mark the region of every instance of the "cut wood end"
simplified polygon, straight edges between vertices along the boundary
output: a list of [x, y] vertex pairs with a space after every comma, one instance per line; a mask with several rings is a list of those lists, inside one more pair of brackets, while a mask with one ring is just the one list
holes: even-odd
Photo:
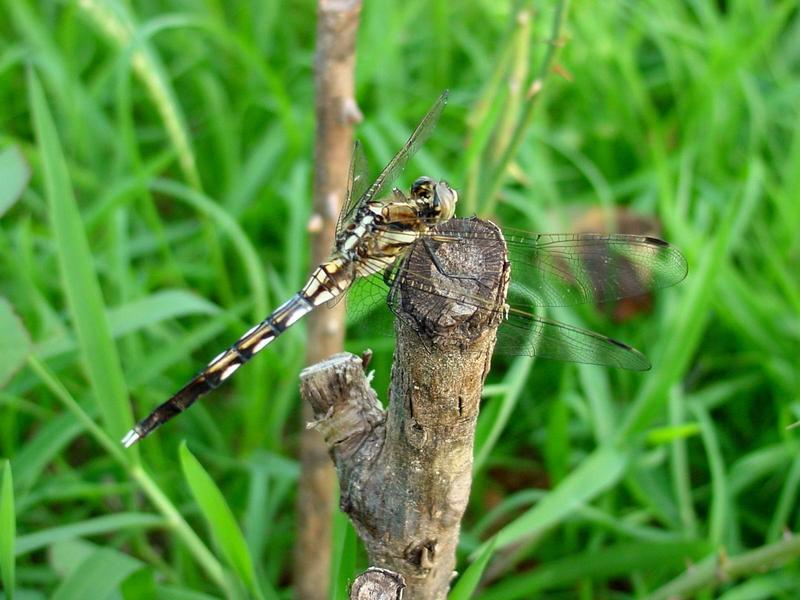
[[399, 573], [386, 569], [371, 567], [356, 578], [350, 589], [350, 600], [402, 600], [404, 590], [406, 586], [404, 578]]

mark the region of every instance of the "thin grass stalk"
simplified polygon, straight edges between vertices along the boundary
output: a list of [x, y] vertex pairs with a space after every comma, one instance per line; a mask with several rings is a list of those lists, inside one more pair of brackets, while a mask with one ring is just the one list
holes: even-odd
[[144, 83], [161, 117], [168, 134], [176, 150], [182, 170], [190, 185], [197, 190], [201, 190], [201, 182], [196, 165], [196, 160], [181, 107], [166, 75], [166, 71], [153, 50], [137, 34], [131, 19], [124, 11], [124, 7], [116, 2], [110, 5], [91, 0], [80, 0], [79, 5], [91, 19], [120, 49], [130, 52], [131, 62], [134, 69]]
[[515, 56], [515, 49], [519, 47], [519, 39], [521, 35], [529, 35], [530, 17], [522, 18], [522, 14], [529, 14], [528, 3], [517, 2], [518, 6], [512, 13], [511, 25], [496, 59], [496, 64], [484, 86], [468, 118], [470, 130], [467, 140], [464, 162], [465, 167], [462, 179], [464, 187], [462, 202], [466, 215], [477, 214], [480, 197], [485, 151], [502, 109], [509, 87], [503, 85]]
[[[528, 77], [529, 67], [531, 59], [531, 10], [522, 10], [517, 16], [518, 27], [517, 29], [508, 78], [505, 84], [508, 89], [504, 107], [502, 111], [493, 136], [491, 156], [500, 157], [509, 145], [517, 125], [517, 119], [525, 93], [525, 83]], [[490, 156], [488, 163], [497, 166]]]
[[676, 598], [691, 598], [705, 590], [709, 592], [722, 584], [748, 575], [761, 573], [766, 569], [797, 559], [800, 555], [800, 536], [792, 535], [785, 539], [730, 558], [724, 551], [693, 566], [678, 577], [647, 596], [644, 600], [670, 600]]
[[[315, 112], [316, 120], [313, 198], [313, 213], [308, 227], [313, 231], [310, 257], [313, 265], [326, 260], [334, 241], [338, 213], [344, 202], [348, 185], [347, 177], [353, 142], [353, 126], [361, 118], [354, 96], [356, 37], [360, 20], [361, 0], [318, 0], [315, 59]], [[325, 445], [316, 431], [304, 429], [301, 434], [300, 456], [302, 471], [298, 494], [298, 535], [295, 547], [295, 596], [301, 600], [325, 600], [329, 586], [334, 495], [334, 474]], [[313, 312], [308, 319], [308, 347], [306, 358], [308, 364], [313, 364], [343, 349], [345, 326], [344, 304], [340, 303], [330, 310]], [[312, 410], [304, 403], [303, 418], [306, 422], [313, 420]]]
[[140, 463], [135, 462], [132, 453], [126, 453], [120, 444], [114, 440], [86, 413], [61, 382], [35, 355], [29, 355], [28, 365], [41, 381], [62, 404], [69, 411], [80, 421], [95, 440], [136, 482], [157, 509], [167, 520], [171, 528], [184, 543], [190, 552], [205, 571], [211, 580], [223, 590], [230, 593], [229, 584], [226, 580], [222, 565], [185, 520], [178, 509], [170, 500]]
[[541, 64], [537, 76], [527, 88], [523, 112], [515, 129], [511, 140], [487, 179], [488, 187], [483, 197], [485, 198], [484, 214], [490, 214], [494, 209], [499, 191], [503, 184], [509, 166], [526, 136], [534, 115], [534, 109], [537, 103], [538, 96], [550, 72], [551, 65], [560, 46], [561, 31], [568, 7], [568, 0], [560, 0], [556, 6], [551, 28], [550, 36], [547, 43], [547, 50]]

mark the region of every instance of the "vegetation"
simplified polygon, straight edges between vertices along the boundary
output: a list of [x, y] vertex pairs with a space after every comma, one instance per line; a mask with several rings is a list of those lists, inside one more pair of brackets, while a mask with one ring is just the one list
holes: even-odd
[[[557, 52], [529, 119], [527, 93], [546, 54], [558, 3], [526, 2], [367, 1], [359, 35], [357, 98], [365, 118], [358, 131], [374, 168], [385, 162], [445, 86], [452, 98], [436, 134], [409, 169], [403, 185], [422, 172], [445, 178], [462, 191], [461, 214], [475, 212], [533, 231], [570, 231], [589, 209], [651, 217], [690, 260], [688, 280], [616, 319], [591, 307], [553, 314], [632, 343], [650, 356], [655, 368], [646, 374], [498, 356], [490, 376], [478, 431], [474, 492], [462, 533], [462, 567], [486, 568], [477, 598], [794, 598], [800, 584], [797, 498], [800, 474], [797, 432], [789, 426], [800, 419], [800, 268], [800, 13], [795, 0], [572, 2], [556, 42]], [[289, 597], [300, 415], [297, 382], [305, 351], [303, 327], [294, 328], [224, 387], [130, 451], [117, 442], [133, 421], [172, 393], [208, 359], [299, 288], [305, 276], [313, 134], [314, 2], [223, 3], [5, 0], [0, 16], [0, 458], [0, 572], [7, 597], [105, 598], [120, 590], [124, 598]], [[344, 518], [336, 515], [334, 594], [367, 565]], [[392, 340], [351, 336], [349, 350], [375, 349], [376, 390], [387, 389]], [[467, 598], [478, 577], [474, 569], [456, 593]]]

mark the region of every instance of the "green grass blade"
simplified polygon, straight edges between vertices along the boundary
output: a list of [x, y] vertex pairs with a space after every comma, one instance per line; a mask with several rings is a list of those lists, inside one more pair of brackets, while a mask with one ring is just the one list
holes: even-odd
[[16, 521], [12, 472], [10, 461], [5, 461], [2, 484], [0, 488], [0, 576], [8, 600], [13, 600], [14, 592], [16, 587], [15, 580], [15, 553]]
[[98, 545], [81, 538], [75, 538], [73, 539], [61, 540], [54, 543], [48, 548], [48, 561], [55, 571], [65, 578], [73, 574], [80, 566], [85, 561], [99, 549]]
[[184, 587], [166, 586], [157, 586], [159, 600], [219, 600], [219, 598]]
[[170, 290], [165, 289], [154, 293], [148, 296], [114, 308], [109, 311], [109, 321], [117, 326], [115, 333], [120, 335], [139, 330], [159, 322], [190, 315], [213, 315], [221, 312], [218, 306], [195, 293], [180, 289]]
[[764, 545], [734, 556], [724, 555], [724, 559], [718, 552], [710, 553], [702, 560], [695, 563], [691, 569], [687, 569], [671, 581], [646, 596], [646, 600], [671, 600], [675, 598], [689, 598], [704, 597], [699, 595], [704, 590], [709, 592], [719, 585], [722, 577], [727, 582], [738, 578], [761, 573], [768, 568], [772, 568], [790, 562], [795, 562], [800, 554], [800, 536], [794, 536], [771, 544]]
[[130, 61], [139, 78], [143, 81], [153, 102], [160, 114], [165, 128], [178, 156], [184, 175], [191, 186], [196, 189], [201, 189], [201, 183], [184, 115], [165, 70], [158, 56], [148, 42], [136, 32], [134, 23], [124, 4], [117, 2], [110, 3], [87, 0], [78, 4], [90, 17], [97, 26], [121, 49], [130, 52]]
[[669, 441], [671, 458], [670, 462], [673, 492], [680, 521], [687, 534], [693, 537], [697, 537], [697, 517], [691, 492], [691, 473], [688, 449], [685, 438], [696, 434], [700, 429], [699, 424], [686, 422], [684, 413], [686, 402], [685, 396], [679, 392], [677, 386], [671, 391], [669, 402], [669, 415], [672, 425], [666, 429], [668, 435], [659, 435], [660, 429], [651, 430], [648, 434], [648, 440], [652, 443], [661, 443]]
[[16, 145], [0, 152], [0, 218], [15, 204], [27, 186], [30, 178], [30, 168], [24, 156]]
[[797, 505], [798, 488], [800, 487], [800, 457], [796, 457], [793, 461], [788, 471], [769, 526], [766, 537], [767, 541], [776, 541], [787, 531], [791, 529], [791, 521], [794, 510]]
[[[109, 139], [114, 134], [106, 114], [101, 108], [93, 95], [71, 69], [69, 53], [60, 48], [57, 40], [53, 34], [53, 24], [48, 22], [37, 10], [42, 8], [41, 3], [27, 2], [4, 2], [4, 14], [15, 24], [12, 39], [24, 40], [25, 63], [30, 63], [33, 57], [50, 89], [60, 91], [62, 102], [60, 106], [67, 118], [68, 137], [77, 141], [85, 149], [87, 139], [92, 139], [95, 148], [99, 146], [98, 141]], [[15, 85], [21, 85], [19, 81], [15, 80]]]
[[711, 494], [710, 513], [708, 517], [708, 537], [715, 547], [723, 546], [728, 539], [725, 535], [732, 521], [729, 514], [730, 499], [729, 494], [729, 488], [723, 456], [714, 422], [702, 407], [695, 405], [691, 408], [700, 426], [703, 443], [708, 460], [711, 477]]
[[26, 445], [13, 457], [14, 470], [16, 475], [18, 489], [24, 492], [32, 488], [39, 479], [43, 471], [55, 458], [59, 456], [70, 443], [84, 431], [84, 427], [73, 414], [65, 413], [50, 419], [42, 425], [38, 432], [28, 440]]
[[[130, 333], [136, 332], [161, 322], [192, 315], [218, 315], [221, 309], [215, 304], [187, 290], [174, 289], [176, 290], [161, 290], [150, 295], [109, 309], [107, 315], [112, 337], [116, 339]], [[76, 341], [70, 337], [60, 337], [43, 341], [37, 345], [37, 354], [41, 359], [72, 351], [76, 346]]]
[[[516, 156], [532, 122], [535, 107], [539, 98], [541, 89], [547, 79], [551, 69], [551, 65], [560, 46], [558, 41], [568, 8], [568, 0], [559, 0], [556, 4], [552, 22], [550, 36], [545, 54], [541, 61], [537, 75], [527, 92], [521, 114], [512, 136], [487, 179], [488, 185], [484, 198], [486, 203], [493, 203], [504, 182], [506, 172], [512, 161]], [[489, 210], [485, 204], [484, 209]]]
[[180, 448], [180, 458], [184, 477], [190, 488], [193, 496], [207, 522], [227, 561], [254, 596], [258, 598], [264, 597], [256, 581], [252, 559], [244, 537], [222, 493], [205, 469], [189, 450], [184, 441]]
[[670, 322], [670, 330], [658, 360], [661, 366], [645, 381], [618, 434], [621, 439], [627, 439], [636, 434], [648, 425], [654, 414], [666, 404], [670, 387], [678, 382], [692, 359], [710, 315], [709, 309], [715, 297], [717, 276], [742, 236], [763, 196], [762, 191], [764, 166], [756, 161], [750, 168], [744, 189], [735, 202], [731, 203], [716, 229], [717, 233], [708, 250], [703, 252], [696, 268], [689, 271], [688, 281], [684, 283], [682, 306], [676, 313], [676, 318]]
[[[229, 591], [222, 566], [187, 523], [180, 512], [145, 470], [139, 465], [132, 465], [129, 472], [131, 479], [135, 480], [152, 502], [164, 516], [175, 533], [185, 544], [199, 564], [203, 566], [209, 577], [222, 588]], [[29, 365], [39, 376], [48, 388], [84, 426], [107, 451], [113, 457], [122, 465], [130, 466], [121, 445], [110, 439], [104, 431], [97, 426], [81, 408], [60, 381], [31, 355]]]
[[62, 583], [52, 596], [52, 600], [71, 600], [81, 598], [108, 598], [132, 574], [143, 567], [143, 563], [111, 548], [100, 548], [93, 553], [80, 564]]
[[4, 298], [0, 296], [0, 358], [0, 389], [8, 382], [24, 363], [31, 346], [30, 338], [21, 321], [14, 312], [10, 303]]
[[214, 202], [208, 197], [185, 186], [173, 181], [159, 179], [152, 182], [150, 186], [153, 192], [170, 195], [173, 199], [182, 201], [211, 218], [219, 229], [226, 234], [237, 251], [244, 266], [253, 299], [254, 317], [259, 320], [265, 317], [267, 313], [267, 289], [263, 266], [255, 249], [250, 239], [241, 226], [225, 209]]
[[475, 436], [475, 445], [478, 450], [474, 460], [473, 473], [481, 470], [505, 427], [523, 391], [529, 372], [535, 361], [532, 357], [520, 357], [515, 359], [513, 367], [508, 371], [504, 381], [504, 392], [496, 408], [480, 417]]
[[356, 533], [346, 514], [338, 510], [333, 513], [332, 558], [329, 597], [333, 600], [347, 600], [349, 596], [349, 585], [355, 577], [357, 541]]
[[113, 344], [100, 287], [95, 271], [92, 255], [73, 193], [67, 167], [56, 129], [41, 86], [34, 71], [30, 69], [28, 78], [30, 99], [37, 142], [42, 156], [42, 167], [51, 226], [54, 234], [60, 274], [70, 316], [79, 342], [85, 367], [100, 411], [107, 429], [114, 438], [119, 438], [131, 425], [132, 415], [123, 374], [116, 348]]
[[222, 565], [205, 545], [196, 533], [188, 524], [179, 510], [166, 496], [163, 491], [140, 465], [135, 465], [132, 472], [132, 476], [138, 483], [150, 500], [166, 518], [175, 532], [179, 536], [198, 562], [206, 571], [208, 575], [227, 595], [231, 595], [230, 585], [226, 578]]
[[497, 538], [493, 537], [489, 542], [479, 556], [466, 570], [460, 578], [448, 596], [448, 600], [469, 600], [473, 595], [479, 583], [485, 569], [494, 553]]
[[213, 318], [209, 318], [207, 322], [183, 335], [177, 336], [147, 357], [131, 364], [129, 381], [130, 385], [134, 389], [138, 386], [155, 379], [161, 374], [170, 371], [176, 366], [185, 361], [187, 356], [209, 341], [216, 340], [232, 323], [237, 322], [235, 318], [244, 310], [234, 308]]
[[481, 600], [506, 600], [538, 598], [542, 590], [572, 585], [586, 578], [601, 579], [628, 575], [632, 572], [640, 570], [648, 572], [667, 566], [683, 569], [686, 561], [698, 558], [707, 550], [707, 545], [702, 542], [688, 541], [662, 543], [628, 543], [614, 545], [597, 550], [590, 550], [542, 565], [531, 572], [508, 578], [481, 594]]
[[[623, 474], [628, 463], [628, 455], [620, 450], [611, 446], [607, 446], [598, 449], [582, 462], [580, 466], [567, 477], [535, 506], [502, 528], [496, 537], [497, 548], [502, 548], [519, 540], [541, 533], [547, 528], [556, 525], [575, 509], [590, 501], [600, 493], [617, 482]], [[486, 542], [476, 552], [483, 552], [490, 542]]]
[[718, 596], [716, 600], [773, 600], [777, 598], [791, 598], [797, 590], [797, 584], [796, 579], [787, 573], [780, 572], [761, 576], [756, 576], [729, 589], [724, 593]]
[[127, 529], [137, 532], [143, 529], [164, 527], [166, 523], [165, 519], [157, 515], [145, 513], [119, 513], [94, 518], [65, 525], [45, 529], [19, 537], [16, 546], [16, 555], [21, 556], [61, 541], [73, 539], [86, 536], [112, 533]]

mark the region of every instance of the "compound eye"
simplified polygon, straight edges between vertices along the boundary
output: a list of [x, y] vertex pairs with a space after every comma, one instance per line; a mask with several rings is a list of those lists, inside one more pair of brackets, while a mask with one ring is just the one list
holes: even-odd
[[435, 182], [431, 177], [423, 176], [414, 181], [411, 187], [411, 196], [414, 198], [419, 198], [428, 199], [432, 197]]

